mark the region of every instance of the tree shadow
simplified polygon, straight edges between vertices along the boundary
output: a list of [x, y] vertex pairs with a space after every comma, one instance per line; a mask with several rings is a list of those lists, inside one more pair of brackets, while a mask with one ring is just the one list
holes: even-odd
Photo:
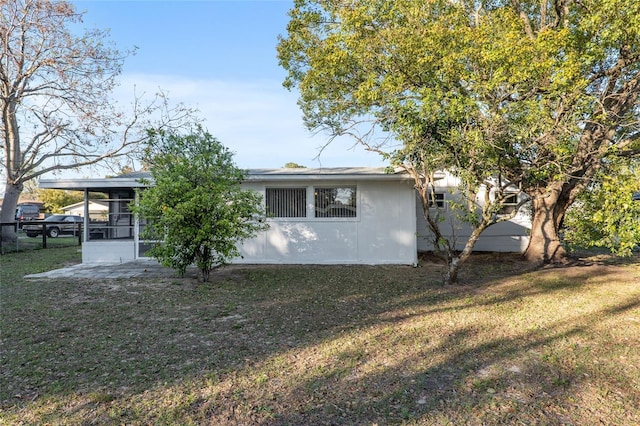
[[[16, 346], [7, 352], [13, 359], [3, 361], [4, 408], [15, 410], [49, 399], [64, 401], [65, 396], [79, 395], [73, 407], [57, 406], [53, 411], [85, 417], [96, 411], [102, 424], [116, 421], [106, 414], [113, 409], [121, 419], [151, 422], [156, 414], [135, 413], [123, 401], [138, 400], [152, 391], [180, 389], [185, 383], [200, 383], [203, 387], [216, 389], [214, 396], [200, 396], [177, 410], [175, 416], [193, 409], [213, 423], [250, 424], [342, 424], [399, 423], [413, 420], [431, 423], [458, 422], [476, 406], [487, 422], [509, 422], [527, 404], [537, 401], [520, 419], [530, 423], [562, 423], [562, 415], [544, 412], [543, 401], [569, 401], [572, 389], [585, 381], [583, 374], [602, 374], [586, 368], [576, 372], [544, 359], [555, 356], [551, 348], [562, 341], [574, 339], [606, 318], [638, 310], [639, 298], [624, 300], [594, 312], [551, 321], [544, 328], [526, 329], [513, 335], [493, 335], [489, 325], [464, 317], [528, 304], [538, 296], [570, 298], [580, 293], [595, 270], [577, 267], [567, 280], [546, 271], [533, 272], [529, 280], [514, 280], [515, 273], [472, 286], [441, 287], [437, 282], [437, 271], [402, 267], [280, 267], [239, 267], [220, 272], [221, 280], [214, 285], [199, 284], [193, 279], [152, 280], [67, 283], [60, 282], [36, 283], [31, 287], [33, 306], [21, 306], [21, 326], [4, 331]], [[296, 383], [281, 384], [266, 392], [262, 379], [289, 370]], [[298, 359], [323, 352], [316, 362]], [[598, 269], [602, 281], [615, 270]], [[491, 409], [500, 399], [502, 409]], [[285, 373], [276, 380], [286, 381]]]
[[[567, 424], [575, 421], [560, 414], [544, 410], [549, 405], [559, 406], [575, 403], [573, 391], [591, 376], [599, 375], [597, 368], [561, 369], [546, 360], [551, 354], [548, 348], [558, 342], [572, 339], [600, 322], [605, 317], [635, 310], [640, 307], [640, 299], [634, 299], [585, 316], [574, 326], [575, 321], [561, 321], [546, 329], [525, 333], [509, 338], [496, 338], [479, 345], [467, 345], [466, 341], [473, 341], [478, 331], [475, 327], [461, 327], [422, 356], [426, 356], [442, 353], [447, 355], [423, 369], [415, 367], [424, 364], [424, 358], [415, 356], [403, 358], [383, 370], [358, 377], [356, 387], [349, 375], [341, 375], [339, 366], [322, 377], [302, 384], [283, 398], [291, 400], [323, 388], [327, 390], [324, 402], [305, 411], [283, 413], [273, 424], [372, 424], [384, 419], [394, 424], [414, 420], [421, 420], [428, 424], [509, 424], [514, 421], [539, 424]], [[625, 410], [631, 425], [640, 418], [640, 412]], [[628, 399], [629, 406], [637, 406], [640, 395]], [[467, 407], [472, 407], [478, 418], [469, 418]], [[601, 413], [601, 420], [613, 421]], [[523, 408], [524, 416], [518, 415], [518, 410]]]

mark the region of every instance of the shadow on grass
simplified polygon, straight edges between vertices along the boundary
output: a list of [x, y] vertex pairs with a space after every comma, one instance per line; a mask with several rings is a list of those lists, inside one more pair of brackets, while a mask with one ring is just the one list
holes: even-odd
[[[615, 409], [610, 405], [590, 407], [583, 412], [562, 408], [576, 406], [576, 393], [583, 384], [593, 384], [592, 377], [604, 376], [596, 364], [603, 362], [599, 357], [613, 354], [596, 354], [589, 339], [602, 322], [622, 314], [638, 313], [640, 306], [638, 294], [608, 307], [547, 322], [544, 327], [535, 327], [503, 336], [482, 323], [460, 324], [441, 328], [442, 333], [423, 334], [421, 330], [403, 331], [403, 323], [419, 317], [431, 317], [435, 313], [456, 313], [490, 307], [501, 307], [516, 300], [525, 301], [543, 295], [547, 298], [569, 298], [580, 291], [593, 271], [585, 271], [572, 275], [571, 282], [543, 277], [497, 297], [493, 296], [479, 301], [463, 291], [450, 292], [431, 289], [428, 296], [415, 294], [400, 301], [392, 301], [377, 313], [358, 322], [362, 334], [384, 322], [402, 334], [402, 343], [390, 336], [389, 327], [367, 337], [367, 342], [386, 342], [377, 349], [388, 352], [388, 356], [355, 350], [345, 356], [339, 351], [327, 368], [305, 380], [282, 398], [299, 409], [285, 410], [271, 424], [368, 424], [382, 421], [395, 424], [413, 420], [433, 424], [509, 424], [516, 421], [532, 424], [592, 424], [595, 419], [618, 424], [636, 424], [640, 417], [637, 409], [640, 396], [633, 384], [638, 375], [632, 371], [618, 372], [605, 378], [615, 383], [601, 382], [603, 396], [613, 389], [620, 395], [617, 382], [626, 382], [627, 392]], [[408, 339], [416, 349], [408, 354], [393, 349], [404, 345]], [[389, 318], [388, 312], [411, 312]], [[333, 309], [337, 323], [349, 322], [337, 320], [341, 312]], [[350, 317], [357, 316], [359, 311], [352, 306]], [[344, 365], [343, 358], [356, 363]], [[276, 309], [292, 309], [292, 305]], [[599, 279], [606, 281], [606, 274]]]
[[[608, 359], [602, 358], [605, 369], [588, 365], [588, 360], [604, 356], [591, 342], [599, 325], [611, 318], [635, 313], [639, 307], [638, 293], [611, 299], [612, 305], [586, 306], [583, 294], [595, 269], [580, 268], [567, 277], [542, 270], [517, 279], [515, 273], [480, 285], [444, 288], [436, 284], [439, 271], [401, 267], [240, 267], [215, 285], [201, 285], [192, 280], [69, 282], [25, 282], [9, 288], [14, 301], [3, 304], [1, 399], [7, 412], [43, 420], [39, 404], [48, 405], [48, 420], [68, 418], [70, 423], [150, 423], [180, 424], [182, 419], [215, 424], [394, 424], [413, 421], [428, 423], [508, 423], [515, 420], [532, 424], [580, 423], [588, 413], [571, 408], [581, 387], [615, 375], [620, 384], [609, 385], [623, 395], [622, 402], [637, 407], [640, 398], [624, 387], [638, 378], [627, 372], [613, 371]], [[554, 301], [576, 302], [575, 308], [559, 303], [546, 310], [528, 307]], [[610, 270], [598, 269], [599, 279], [604, 283]], [[603, 342], [614, 344], [611, 354], [621, 350], [613, 339]], [[613, 410], [611, 419], [623, 419], [621, 412]]]

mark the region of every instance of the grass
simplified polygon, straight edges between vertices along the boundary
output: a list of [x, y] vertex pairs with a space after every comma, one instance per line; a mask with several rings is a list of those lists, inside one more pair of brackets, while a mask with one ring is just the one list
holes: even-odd
[[[18, 238], [16, 242], [4, 243], [0, 246], [0, 251], [2, 254], [16, 252], [22, 252], [42, 249], [42, 235], [32, 238], [25, 235], [21, 230], [18, 234]], [[56, 238], [47, 237], [47, 248], [52, 249], [70, 247], [74, 245], [76, 249], [80, 249], [77, 236], [67, 235], [63, 235]]]
[[29, 281], [21, 278], [25, 273], [40, 271], [78, 258], [77, 248], [11, 254], [1, 256], [1, 317], [0, 424], [112, 425], [183, 424], [293, 425], [306, 424], [415, 424], [640, 425], [640, 267], [637, 263], [614, 264], [599, 260], [563, 268], [532, 271], [512, 257], [477, 255], [463, 277], [466, 285], [446, 287], [439, 286], [439, 265], [427, 261], [419, 268], [395, 266], [235, 266], [212, 273], [212, 284], [202, 284], [192, 277], [136, 280], [57, 280]]

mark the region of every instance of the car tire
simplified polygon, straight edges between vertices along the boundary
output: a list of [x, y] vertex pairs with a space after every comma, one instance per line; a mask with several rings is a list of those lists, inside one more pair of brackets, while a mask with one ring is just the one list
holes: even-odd
[[55, 227], [48, 229], [47, 233], [49, 237], [53, 238], [57, 238], [59, 235], [59, 229]]

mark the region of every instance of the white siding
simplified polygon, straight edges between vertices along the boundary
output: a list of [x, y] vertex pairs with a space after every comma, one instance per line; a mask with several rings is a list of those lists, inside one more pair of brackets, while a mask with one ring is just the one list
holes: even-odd
[[[415, 208], [415, 199], [413, 190], [408, 183], [399, 181], [338, 181], [324, 182], [319, 180], [315, 182], [304, 181], [298, 182], [286, 182], [287, 188], [298, 185], [307, 187], [308, 218], [276, 219], [268, 219], [271, 228], [253, 239], [245, 241], [240, 247], [243, 258], [236, 259], [234, 263], [330, 264], [414, 264], [417, 260]], [[357, 218], [315, 218], [313, 211], [313, 187], [357, 185]], [[267, 182], [249, 182], [244, 185], [264, 195], [266, 188], [278, 185]]]
[[[525, 218], [517, 217], [511, 220], [494, 225], [484, 231], [474, 246], [474, 251], [485, 251], [521, 253], [526, 249], [529, 241], [530, 221]], [[470, 235], [470, 227], [467, 225], [453, 224], [449, 217], [442, 224], [442, 228], [447, 238], [452, 238], [455, 234], [456, 238], [456, 249], [462, 250]], [[430, 239], [431, 232], [427, 229], [426, 221], [423, 216], [421, 206], [417, 210], [417, 232], [418, 236], [417, 245], [419, 251], [429, 251], [433, 250], [433, 245]]]
[[[241, 244], [240, 249], [244, 257], [235, 259], [235, 263], [312, 264], [416, 264], [418, 251], [432, 250], [421, 205], [407, 176], [388, 174], [382, 169], [358, 168], [331, 168], [322, 170], [306, 169], [261, 169], [252, 171], [243, 185], [264, 195], [267, 187], [306, 188], [306, 217], [269, 218], [270, 229]], [[121, 240], [108, 239], [83, 242], [83, 263], [131, 261], [136, 256], [133, 221], [124, 199], [110, 213], [110, 227], [123, 227], [110, 237], [125, 237]], [[483, 233], [474, 249], [481, 251], [521, 252], [527, 247], [530, 221], [525, 214], [519, 214], [513, 220], [491, 227]], [[314, 212], [314, 187], [355, 187], [357, 195], [356, 203], [357, 217], [316, 218]], [[104, 191], [111, 193], [116, 198], [131, 198], [132, 189], [143, 186], [136, 177], [124, 178], [51, 181], [41, 180], [40, 185], [47, 188]], [[456, 235], [458, 248], [462, 248], [470, 233], [469, 227], [457, 225], [447, 213], [443, 225], [449, 236]], [[445, 200], [451, 198], [460, 181], [446, 172], [437, 183], [437, 192], [445, 192]]]
[[[531, 228], [531, 222], [526, 212], [521, 211], [511, 220], [493, 225], [484, 231], [474, 247], [474, 251], [515, 252], [523, 252], [527, 247], [529, 239], [528, 235]], [[463, 249], [471, 233], [470, 227], [455, 220], [448, 207], [444, 207], [444, 220], [441, 224], [441, 229], [448, 239], [455, 238], [457, 250]], [[416, 203], [417, 233], [417, 246], [419, 251], [429, 251], [434, 249], [431, 239], [431, 233], [428, 229], [421, 203], [418, 199]], [[458, 179], [447, 173], [444, 179], [437, 181], [436, 192], [445, 192], [445, 199], [451, 200], [456, 194]], [[478, 199], [482, 200], [485, 194], [479, 194]]]
[[127, 239], [125, 240], [104, 240], [83, 242], [82, 247], [82, 263], [119, 263], [135, 260], [135, 244], [133, 239]]

